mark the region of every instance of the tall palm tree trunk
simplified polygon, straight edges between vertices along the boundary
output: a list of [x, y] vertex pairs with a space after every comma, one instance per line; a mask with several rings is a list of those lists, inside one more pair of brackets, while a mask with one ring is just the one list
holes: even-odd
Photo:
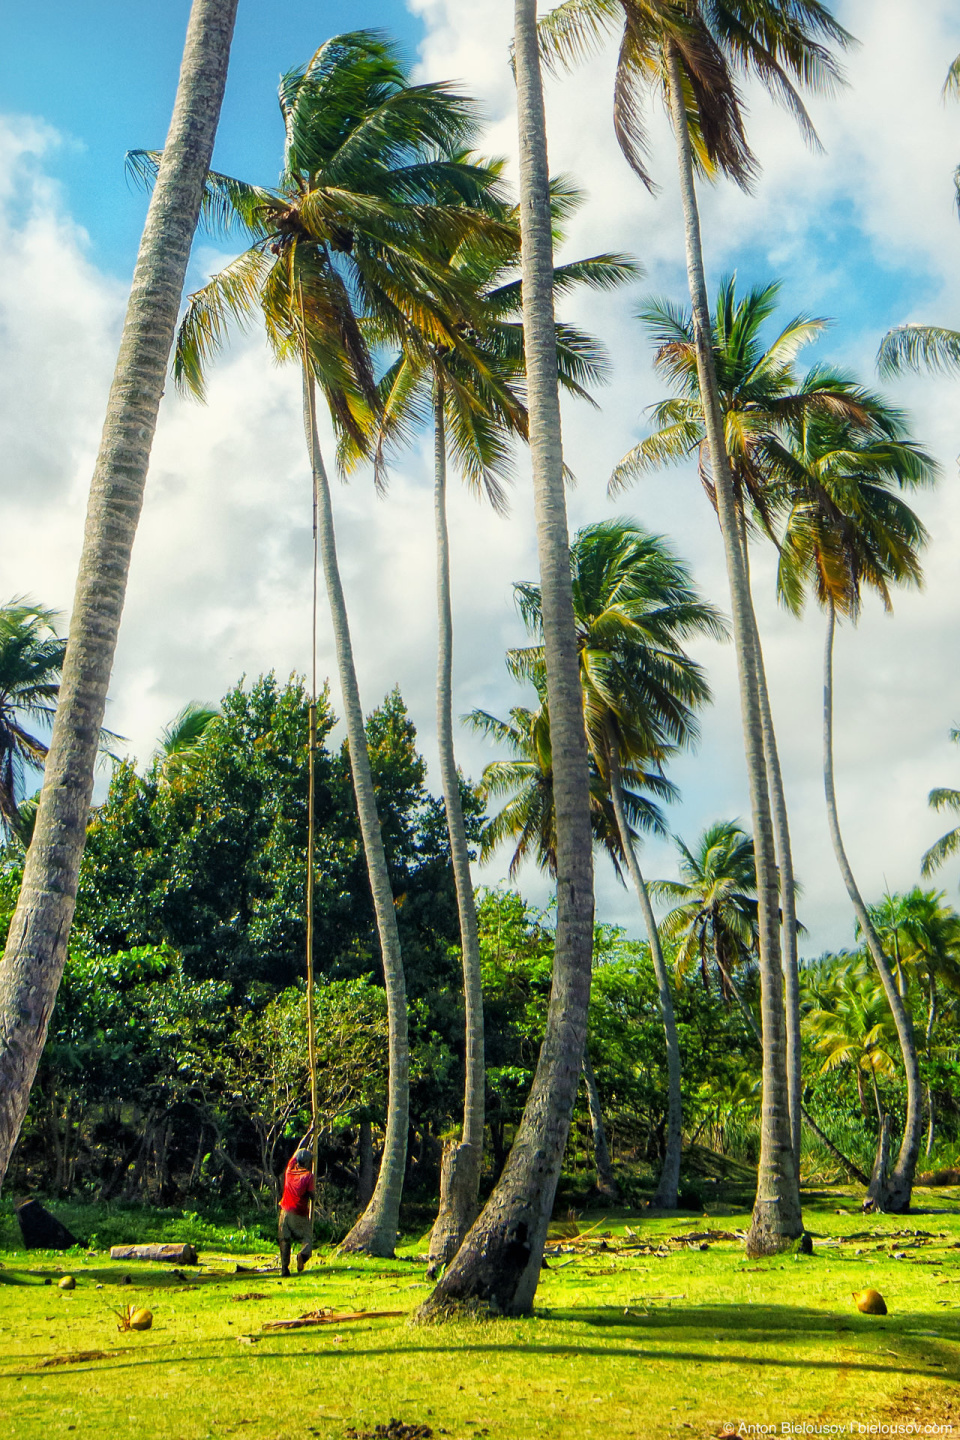
[[660, 1007], [666, 1042], [668, 1101], [665, 1154], [653, 1204], [659, 1208], [676, 1209], [681, 1157], [682, 1127], [681, 1060], [671, 985], [660, 941], [659, 932], [647, 889], [631, 838], [625, 810], [620, 766], [616, 752], [615, 741], [609, 741], [610, 765], [610, 791], [622, 849], [644, 918], [657, 984]]
[[609, 1201], [617, 1203], [621, 1198], [613, 1167], [603, 1119], [599, 1090], [587, 1047], [585, 1045], [582, 1063], [582, 1070], [586, 1091], [593, 1143], [598, 1192]]
[[341, 1245], [342, 1250], [387, 1258], [394, 1255], [406, 1158], [409, 1115], [409, 1053], [406, 991], [398, 929], [372, 777], [348, 619], [339, 568], [329, 483], [319, 442], [316, 413], [315, 381], [304, 365], [304, 421], [315, 489], [320, 560], [328, 597], [348, 741], [352, 779], [380, 943], [387, 1003], [389, 1068], [387, 1122], [380, 1171], [371, 1200]]
[[824, 745], [824, 781], [829, 828], [836, 859], [855, 914], [881, 980], [897, 1031], [906, 1076], [906, 1115], [900, 1151], [896, 1162], [883, 1187], [882, 1208], [894, 1213], [905, 1213], [909, 1210], [912, 1190], [921, 1141], [922, 1117], [922, 1094], [917, 1050], [911, 1018], [898, 989], [892, 969], [863, 900], [848, 860], [840, 831], [834, 780], [833, 737], [833, 652], [836, 615], [832, 599], [828, 599], [824, 660], [823, 739]]
[[[925, 1045], [928, 1067], [931, 1059], [932, 1036], [937, 1013], [936, 979], [933, 971], [928, 968], [928, 1015], [925, 1036]], [[925, 1154], [928, 1158], [933, 1151], [935, 1135], [935, 1105], [932, 1084], [928, 1079], [926, 1090], [928, 1115], [928, 1122], [925, 1149]]]
[[0, 1181], [4, 1175], [23, 1120], [61, 978], [73, 915], [101, 728], [124, 600], [132, 548], [143, 500], [148, 465], [187, 266], [214, 144], [226, 79], [238, 0], [193, 0], [173, 115], [139, 250], [90, 495], [63, 676], [33, 841], [28, 851], [20, 895], [0, 969]]
[[740, 541], [735, 498], [728, 459], [714, 363], [712, 331], [703, 262], [692, 152], [684, 102], [679, 55], [672, 41], [666, 46], [669, 103], [677, 144], [687, 263], [696, 347], [698, 375], [712, 476], [714, 480], [730, 590], [746, 761], [750, 790], [756, 860], [760, 945], [761, 1007], [763, 1038], [763, 1107], [757, 1195], [746, 1250], [753, 1255], [779, 1252], [804, 1233], [787, 1095], [785, 1032], [779, 936], [779, 900], [775, 847], [767, 782], [753, 634], [752, 608]]
[[542, 1254], [579, 1081], [589, 1002], [593, 932], [593, 879], [588, 767], [569, 564], [569, 544], [564, 491], [553, 296], [552, 231], [544, 108], [536, 27], [536, 0], [515, 0], [515, 64], [519, 116], [523, 315], [548, 701], [550, 711], [557, 840], [557, 918], [552, 987], [544, 1039], [534, 1080], [510, 1155], [493, 1194], [421, 1314], [429, 1318], [466, 1304], [510, 1314], [529, 1313], [538, 1283]]
[[465, 1077], [462, 1139], [446, 1143], [442, 1162], [439, 1211], [430, 1238], [428, 1274], [430, 1278], [455, 1255], [478, 1213], [478, 1194], [483, 1151], [485, 1107], [484, 1029], [480, 953], [476, 911], [454, 744], [452, 688], [453, 635], [449, 538], [446, 505], [446, 446], [443, 381], [437, 375], [434, 389], [435, 491], [438, 627], [437, 721], [440, 770], [459, 913], [465, 1010]]
[[[779, 871], [784, 997], [786, 1029], [787, 1096], [795, 1167], [799, 1177], [802, 1114], [801, 1029], [796, 888], [788, 815], [761, 640], [751, 599], [751, 613], [764, 755]], [[750, 582], [749, 548], [742, 514], [740, 533], [748, 586]]]

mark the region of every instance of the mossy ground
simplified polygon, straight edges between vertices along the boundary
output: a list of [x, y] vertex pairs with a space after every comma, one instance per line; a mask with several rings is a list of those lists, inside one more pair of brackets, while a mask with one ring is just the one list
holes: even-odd
[[[0, 1250], [0, 1433], [23, 1440], [73, 1434], [116, 1440], [187, 1440], [226, 1435], [265, 1440], [371, 1432], [394, 1417], [456, 1439], [486, 1435], [493, 1440], [626, 1440], [635, 1437], [718, 1435], [725, 1427], [843, 1424], [855, 1436], [868, 1424], [951, 1425], [960, 1436], [960, 1191], [919, 1191], [911, 1217], [862, 1217], [851, 1195], [837, 1190], [806, 1199], [806, 1222], [816, 1237], [815, 1255], [748, 1261], [736, 1240], [646, 1256], [612, 1251], [560, 1257], [544, 1273], [534, 1318], [414, 1327], [405, 1318], [361, 1321], [283, 1333], [262, 1331], [263, 1322], [318, 1309], [412, 1311], [429, 1292], [417, 1242], [402, 1246], [396, 1262], [345, 1260], [326, 1249], [302, 1276], [282, 1282], [276, 1274], [234, 1273], [237, 1255], [204, 1250], [201, 1269], [180, 1280], [167, 1266], [110, 1262], [105, 1254], [56, 1256]], [[602, 1220], [600, 1228], [620, 1235], [627, 1224], [651, 1242], [692, 1230], [745, 1227], [747, 1213]], [[148, 1333], [118, 1333], [114, 1310], [130, 1303], [150, 1307], [156, 1319]], [[890, 1312], [886, 1318], [863, 1316], [854, 1307], [850, 1291], [871, 1286], [884, 1293]], [[43, 1366], [43, 1361], [91, 1350], [107, 1352], [104, 1358]], [[62, 1293], [54, 1284], [64, 1272], [76, 1275], [76, 1290]], [[882, 1233], [839, 1245], [825, 1242], [863, 1231]], [[933, 1237], [918, 1247], [906, 1230], [925, 1230]], [[275, 1257], [264, 1251], [240, 1263], [266, 1264]]]

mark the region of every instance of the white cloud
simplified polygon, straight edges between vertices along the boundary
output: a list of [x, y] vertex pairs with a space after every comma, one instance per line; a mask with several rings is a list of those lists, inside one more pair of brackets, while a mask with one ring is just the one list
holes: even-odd
[[[733, 267], [787, 279], [790, 305], [839, 316], [829, 350], [868, 376], [882, 328], [908, 316], [960, 322], [956, 259], [960, 242], [950, 177], [960, 153], [960, 106], [942, 107], [938, 87], [960, 40], [952, 5], [934, 0], [909, 18], [890, 0], [848, 0], [842, 17], [866, 43], [850, 57], [851, 92], [812, 105], [828, 154], [812, 155], [766, 98], [751, 96], [751, 129], [765, 172], [752, 198], [723, 185], [702, 196], [707, 256], [714, 277]], [[162, 409], [113, 682], [110, 722], [146, 758], [160, 729], [188, 698], [215, 699], [243, 672], [305, 670], [309, 643], [309, 498], [296, 377], [274, 367], [253, 335], [231, 351], [214, 375], [206, 408], [168, 394]], [[0, 137], [0, 314], [4, 397], [0, 420], [4, 474], [0, 500], [6, 594], [25, 592], [69, 608], [85, 500], [126, 297], [86, 259], [85, 240], [42, 168], [54, 135], [23, 122], [7, 122]], [[893, 619], [869, 608], [858, 631], [838, 638], [838, 786], [851, 854], [867, 895], [915, 882], [919, 854], [940, 831], [924, 800], [930, 786], [956, 780], [956, 753], [945, 733], [960, 717], [960, 673], [953, 662], [960, 619], [956, 559], [960, 542], [958, 383], [924, 378], [897, 387], [916, 417], [917, 434], [943, 459], [944, 483], [917, 503], [932, 533], [925, 593], [901, 597]], [[430, 458], [424, 449], [397, 466], [389, 497], [378, 500], [366, 475], [335, 491], [338, 533], [364, 702], [369, 708], [398, 682], [433, 758], [434, 619]], [[619, 512], [670, 536], [711, 598], [725, 602], [725, 579], [716, 526], [692, 474], [680, 470], [648, 481], [613, 504], [604, 491], [611, 466], [642, 431], [644, 408], [659, 396], [629, 295], [582, 300], [571, 312], [608, 343], [615, 366], [599, 412], [567, 405], [564, 442], [580, 485], [569, 494], [572, 527]], [[618, 155], [609, 121], [612, 53], [548, 87], [551, 162], [579, 179], [589, 198], [571, 226], [568, 254], [625, 248], [643, 259], [649, 279], [633, 292], [684, 296], [682, 242], [670, 135], [660, 111], [651, 113], [657, 197], [647, 195]], [[772, 595], [772, 558], [757, 554], [755, 575], [812, 949], [850, 939], [849, 911], [829, 852], [819, 768], [821, 623], [814, 614], [800, 624], [778, 611]], [[499, 519], [451, 483], [457, 648], [455, 704], [459, 713], [479, 705], [504, 715], [517, 696], [502, 666], [503, 649], [521, 638], [510, 582], [537, 575], [532, 507], [525, 467], [520, 464], [511, 517]], [[511, 8], [493, 0], [410, 0], [428, 29], [421, 62], [429, 75], [459, 78], [486, 105], [491, 153], [514, 152], [513, 86], [507, 58]], [[688, 839], [715, 817], [748, 813], [731, 650], [704, 645], [716, 702], [704, 716], [701, 750], [675, 767], [685, 797], [671, 821]], [[637, 928], [634, 905], [599, 862], [599, 913]], [[462, 765], [475, 776], [492, 752], [466, 730], [458, 746]], [[671, 846], [651, 842], [643, 861], [650, 875], [671, 873]], [[336, 675], [327, 629], [321, 624], [320, 672]], [[527, 874], [529, 892], [545, 898], [546, 886]]]

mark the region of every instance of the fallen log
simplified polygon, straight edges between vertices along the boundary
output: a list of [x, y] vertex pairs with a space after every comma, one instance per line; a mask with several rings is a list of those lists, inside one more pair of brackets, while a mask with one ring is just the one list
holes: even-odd
[[186, 1265], [196, 1265], [198, 1261], [197, 1250], [190, 1244], [149, 1244], [143, 1245], [112, 1246], [110, 1250], [110, 1259], [115, 1260], [132, 1260], [153, 1261]]

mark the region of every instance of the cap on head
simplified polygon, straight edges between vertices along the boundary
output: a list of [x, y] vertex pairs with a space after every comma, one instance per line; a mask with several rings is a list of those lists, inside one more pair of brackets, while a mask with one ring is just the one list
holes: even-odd
[[294, 1157], [295, 1161], [300, 1168], [307, 1169], [312, 1169], [313, 1161], [312, 1149], [302, 1148], [296, 1152]]

